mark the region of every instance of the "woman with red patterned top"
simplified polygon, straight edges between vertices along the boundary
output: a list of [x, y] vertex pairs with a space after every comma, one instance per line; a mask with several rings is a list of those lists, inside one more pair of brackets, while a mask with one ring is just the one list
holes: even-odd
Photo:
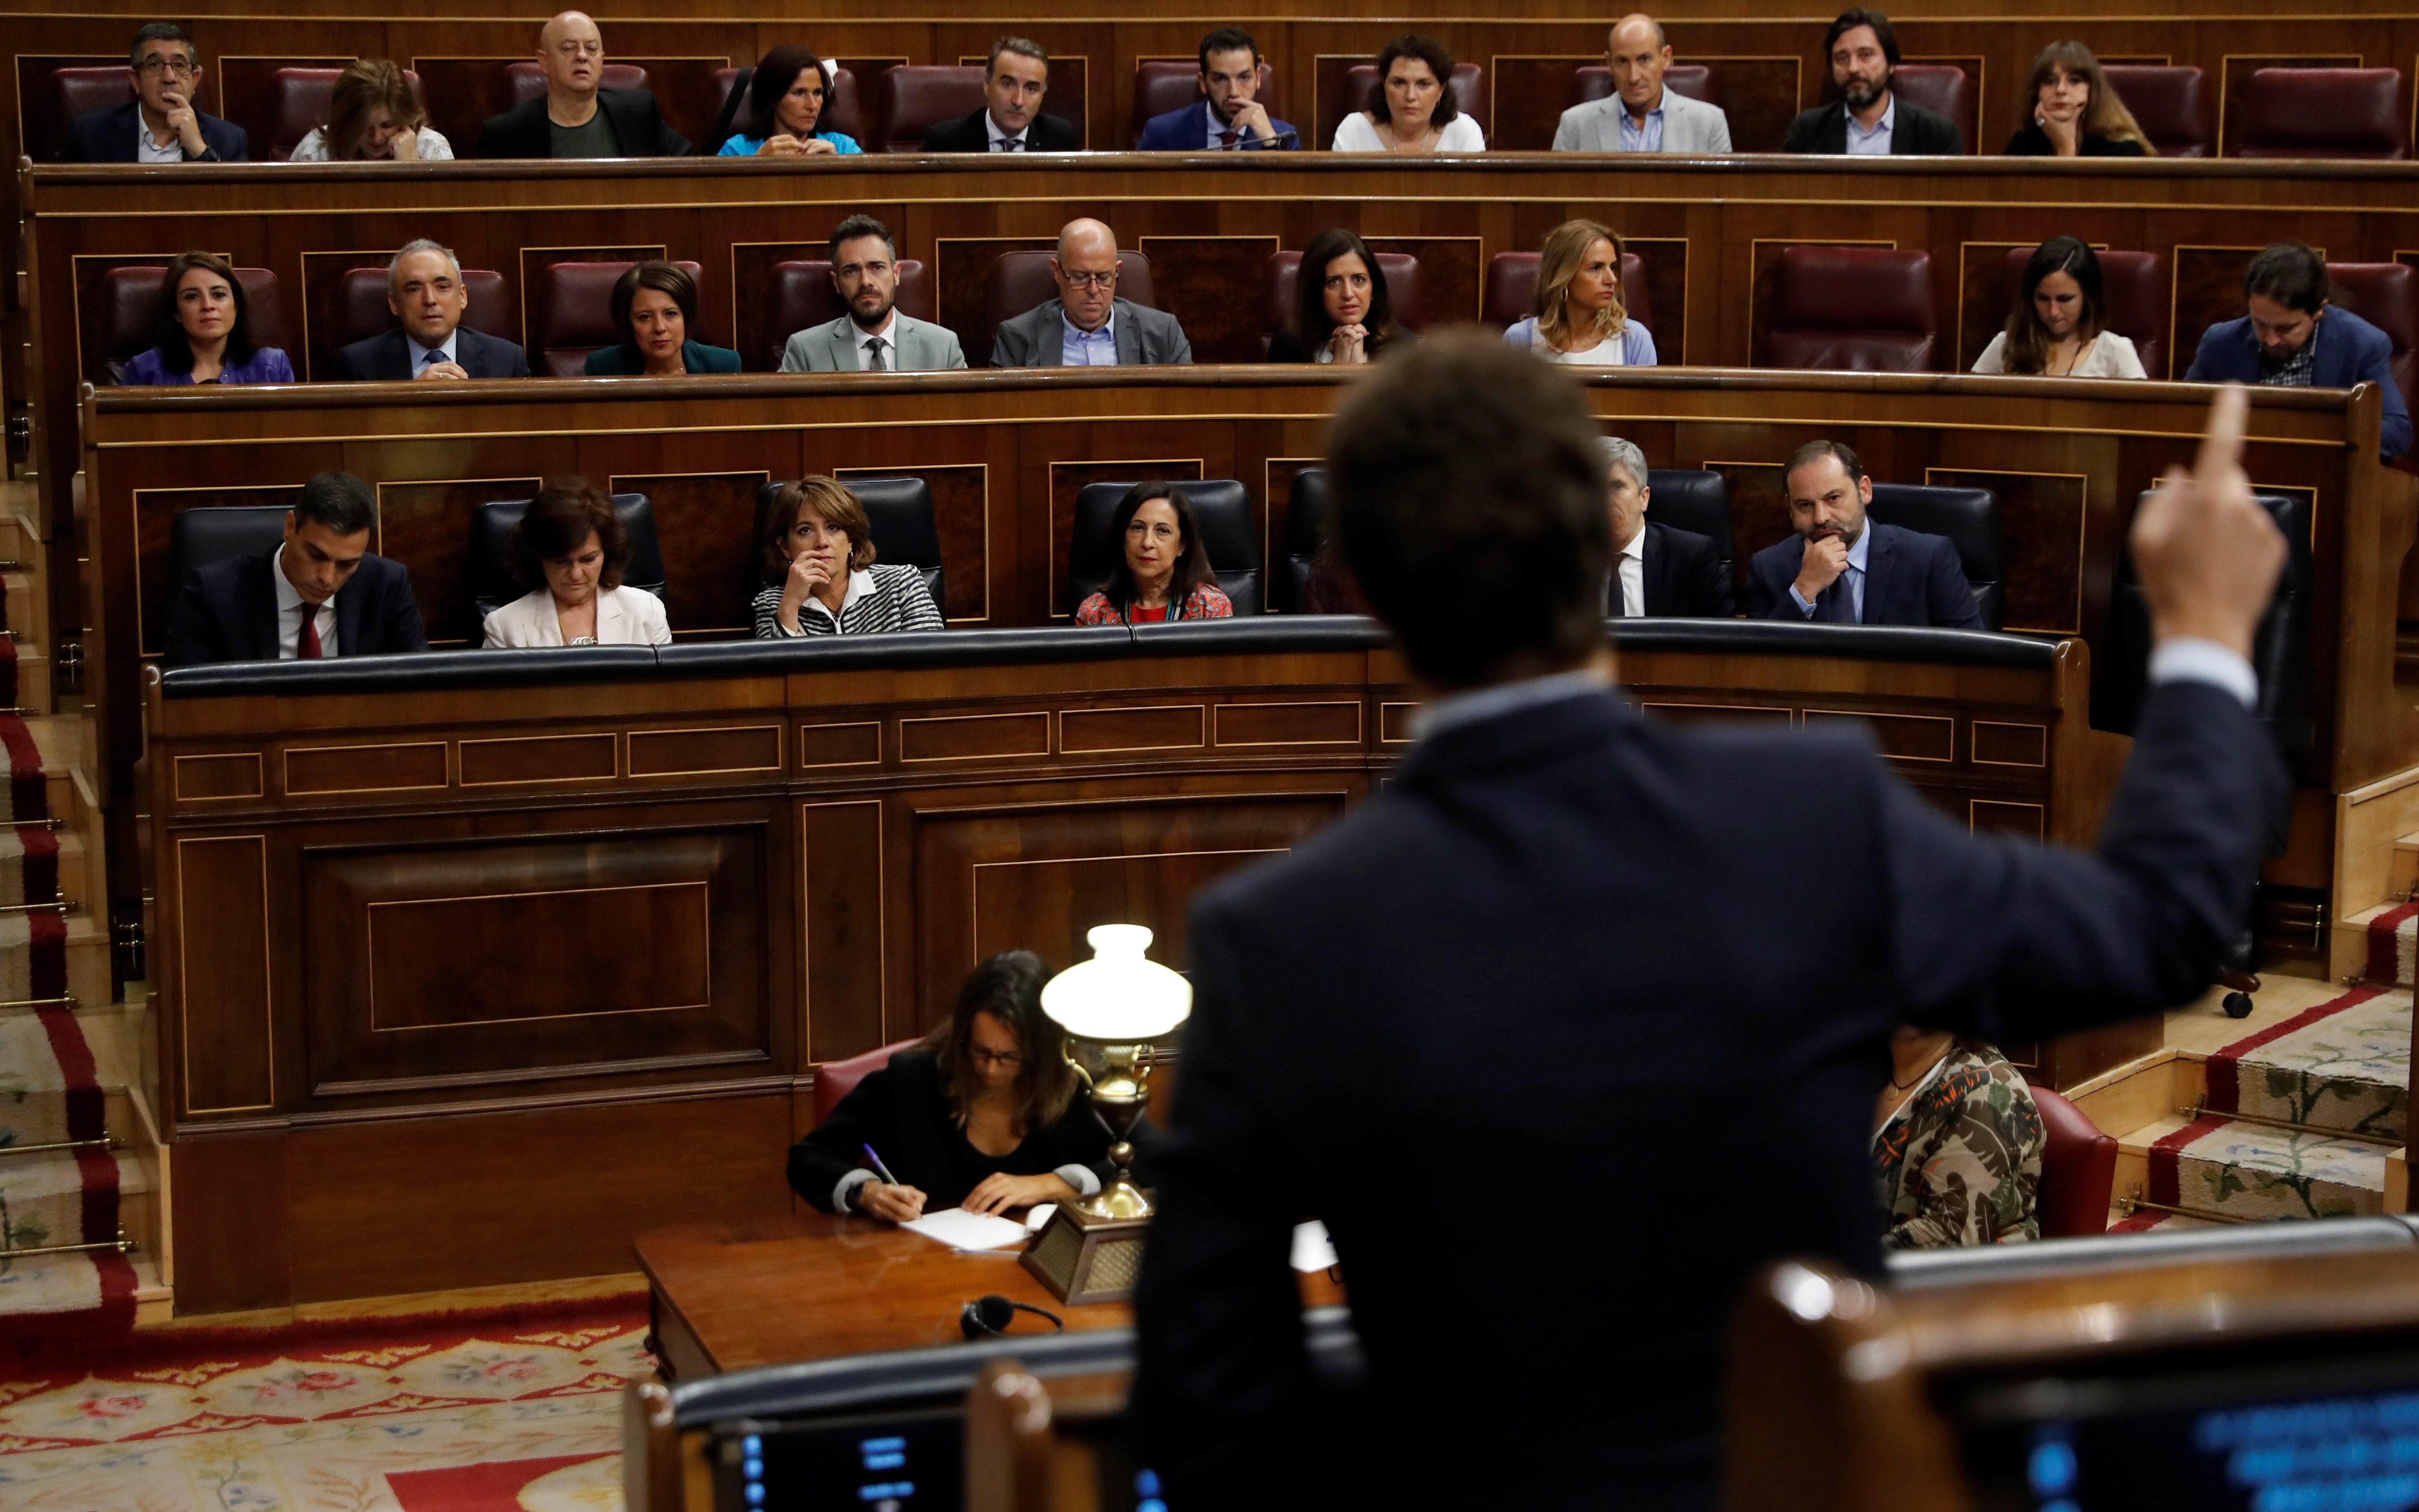
[[1132, 625], [1233, 617], [1232, 603], [1218, 586], [1192, 504], [1172, 484], [1151, 480], [1134, 485], [1119, 502], [1112, 519], [1112, 531], [1122, 543], [1121, 556], [1103, 589], [1087, 596], [1076, 609], [1076, 622], [1086, 625]]

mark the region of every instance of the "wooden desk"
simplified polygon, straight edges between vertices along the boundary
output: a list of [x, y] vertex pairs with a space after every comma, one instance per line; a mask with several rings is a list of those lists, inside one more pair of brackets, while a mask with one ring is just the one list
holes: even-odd
[[[1069, 1332], [1128, 1326], [1132, 1313], [1125, 1304], [1064, 1304], [1056, 1300], [1016, 1260], [1017, 1250], [963, 1254], [915, 1234], [866, 1219], [809, 1212], [800, 1216], [667, 1228], [642, 1235], [634, 1243], [639, 1265], [649, 1277], [658, 1361], [667, 1379], [681, 1381], [752, 1367], [946, 1344], [963, 1340], [958, 1315], [963, 1304], [991, 1293], [1047, 1309], [1064, 1319]], [[1305, 1307], [1342, 1303], [1343, 1288], [1320, 1273], [1301, 1277]], [[1048, 1330], [1040, 1320], [1020, 1313], [1009, 1336]]]

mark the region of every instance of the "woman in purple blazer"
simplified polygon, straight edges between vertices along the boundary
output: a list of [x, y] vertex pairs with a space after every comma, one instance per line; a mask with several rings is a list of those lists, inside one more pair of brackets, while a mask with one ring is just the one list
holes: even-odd
[[286, 353], [279, 348], [255, 346], [242, 285], [225, 260], [205, 252], [189, 252], [171, 261], [164, 276], [153, 347], [129, 361], [120, 380], [125, 385], [167, 385], [210, 382], [225, 384], [288, 383], [297, 381]]

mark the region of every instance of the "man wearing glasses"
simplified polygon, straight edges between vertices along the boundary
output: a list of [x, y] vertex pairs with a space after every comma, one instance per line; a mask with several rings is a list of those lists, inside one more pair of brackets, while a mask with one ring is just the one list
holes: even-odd
[[1051, 268], [1059, 289], [1058, 298], [1001, 324], [996, 332], [990, 365], [1002, 368], [1066, 366], [1190, 365], [1193, 360], [1189, 343], [1176, 316], [1117, 297], [1117, 248], [1113, 230], [1097, 220], [1079, 219], [1063, 226]]
[[130, 49], [130, 71], [137, 98], [124, 104], [84, 113], [70, 122], [60, 154], [62, 162], [165, 163], [191, 162], [243, 162], [248, 160], [248, 134], [242, 128], [202, 113], [193, 104], [203, 76], [196, 47], [181, 25], [156, 22], [139, 28]]
[[546, 83], [546, 93], [484, 123], [478, 155], [487, 159], [542, 159], [675, 157], [690, 155], [690, 143], [663, 122], [656, 100], [649, 90], [603, 87], [606, 56], [600, 30], [593, 19], [581, 12], [568, 11], [554, 16], [541, 31], [536, 58]]

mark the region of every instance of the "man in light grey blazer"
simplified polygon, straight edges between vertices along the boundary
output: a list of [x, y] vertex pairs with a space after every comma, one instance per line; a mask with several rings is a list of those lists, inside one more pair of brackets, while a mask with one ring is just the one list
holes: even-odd
[[785, 373], [965, 369], [968, 365], [957, 334], [947, 328], [917, 319], [895, 308], [899, 275], [894, 239], [881, 222], [862, 214], [850, 216], [835, 227], [828, 243], [832, 285], [849, 313], [827, 323], [794, 332], [786, 341], [779, 367]]
[[990, 363], [994, 367], [1189, 365], [1193, 360], [1188, 339], [1176, 316], [1116, 297], [1117, 249], [1113, 230], [1097, 220], [1078, 219], [1064, 226], [1051, 265], [1060, 296], [999, 325]]
[[1617, 22], [1610, 34], [1607, 60], [1616, 86], [1614, 95], [1570, 108], [1562, 115], [1552, 150], [1599, 152], [1660, 152], [1695, 155], [1728, 153], [1733, 150], [1726, 115], [1721, 109], [1665, 88], [1664, 76], [1674, 56], [1659, 23], [1640, 12]]

